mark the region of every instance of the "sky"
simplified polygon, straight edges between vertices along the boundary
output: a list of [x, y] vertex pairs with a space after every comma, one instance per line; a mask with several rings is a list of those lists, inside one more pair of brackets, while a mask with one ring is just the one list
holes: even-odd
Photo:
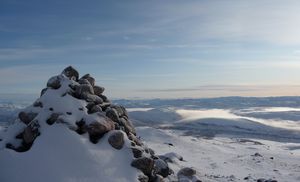
[[96, 78], [97, 84], [106, 87], [106, 95], [114, 98], [170, 98], [240, 96], [267, 96], [300, 95], [300, 1], [296, 0], [191, 0], [156, 0], [148, 1], [136, 0], [118, 1], [106, 0], [73, 1], [61, 0], [42, 1], [36, 0], [0, 0], [0, 95], [13, 94], [39, 94], [40, 90], [45, 87], [49, 77], [59, 74], [67, 66], [72, 65], [82, 74], [89, 73]]

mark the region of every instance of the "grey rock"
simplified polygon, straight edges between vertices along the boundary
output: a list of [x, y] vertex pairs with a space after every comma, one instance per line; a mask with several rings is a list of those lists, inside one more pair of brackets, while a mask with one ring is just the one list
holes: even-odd
[[35, 136], [34, 132], [32, 131], [30, 127], [26, 127], [23, 133], [23, 138], [24, 142], [28, 144], [33, 142], [35, 138], [34, 136]]
[[90, 113], [102, 112], [102, 108], [98, 105], [94, 105], [90, 110], [89, 113], [92, 114]]
[[125, 107], [118, 105], [117, 105], [110, 106], [116, 110], [119, 116], [120, 117], [124, 117], [124, 115], [127, 119], [128, 118], [128, 114], [125, 108]]
[[51, 125], [55, 123], [55, 121], [57, 121], [59, 116], [61, 115], [57, 113], [52, 113], [48, 119], [46, 120], [47, 124]]
[[156, 173], [164, 177], [167, 177], [170, 173], [171, 175], [170, 170], [168, 164], [163, 160], [158, 158], [159, 159], [154, 160], [154, 169]]
[[86, 106], [87, 109], [90, 110], [95, 106], [95, 103], [91, 102], [88, 102], [88, 104]]
[[59, 76], [54, 76], [50, 78], [47, 83], [47, 87], [54, 89], [57, 89], [61, 87], [61, 82], [60, 84], [61, 80], [61, 77]]
[[116, 131], [110, 135], [108, 139], [108, 143], [114, 148], [118, 150], [122, 149], [124, 144], [124, 136], [123, 132], [119, 131]]
[[256, 153], [252, 156], [257, 157], [263, 157], [260, 153]]
[[106, 96], [104, 95], [100, 95], [98, 96], [102, 98], [104, 102], [110, 102]]
[[63, 74], [71, 80], [73, 80], [77, 81], [79, 77], [79, 75], [78, 71], [71, 66], [69, 66], [63, 70], [62, 74]]
[[100, 105], [103, 111], [109, 110], [110, 108], [111, 103], [107, 102], [104, 102], [101, 104]]
[[20, 112], [18, 116], [21, 121], [25, 124], [27, 125], [28, 124], [39, 114], [35, 113], [30, 112], [32, 113]]
[[120, 118], [119, 121], [120, 122], [123, 127], [124, 125], [125, 131], [128, 135], [128, 133], [134, 133], [132, 134], [136, 135], [136, 133], [135, 129], [130, 121], [124, 118]]
[[127, 134], [129, 139], [135, 143], [136, 145], [141, 146], [142, 146], [142, 142], [133, 134], [131, 133], [129, 133]]
[[106, 133], [109, 131], [114, 129], [114, 125], [112, 121], [108, 120], [107, 121], [106, 123], [102, 122], [94, 122], [88, 125], [87, 127], [87, 131], [89, 134], [90, 141], [93, 143], [97, 143], [100, 138]]
[[196, 170], [193, 169], [188, 167], [187, 167], [180, 169], [177, 174], [177, 176], [183, 176], [190, 177], [196, 174]]
[[96, 86], [92, 87], [94, 88], [94, 91], [97, 96], [101, 96], [105, 89], [104, 87]]
[[83, 76], [82, 75], [81, 79], [85, 79], [89, 81], [92, 86], [96, 85], [95, 84], [95, 79], [94, 78], [89, 75], [91, 74], [87, 74]]
[[176, 160], [183, 161], [183, 157], [177, 154], [178, 153], [171, 152], [169, 153], [167, 153], [163, 155], [159, 155], [158, 157], [166, 162], [170, 163], [174, 163], [175, 161]]
[[143, 149], [139, 147], [133, 147], [131, 148], [133, 153], [133, 154], [135, 158], [139, 158], [142, 157], [143, 153]]
[[140, 158], [134, 159], [131, 164], [131, 166], [132, 166], [142, 171], [145, 175], [150, 176], [152, 174], [152, 170], [154, 166], [154, 162], [153, 159], [146, 157], [142, 157]]
[[75, 95], [79, 98], [83, 98], [83, 99], [87, 98], [88, 95], [91, 94], [93, 95], [94, 93], [93, 87], [89, 84], [82, 84], [84, 85], [80, 85], [76, 87], [75, 91]]
[[108, 109], [106, 112], [106, 116], [115, 122], [119, 122], [119, 117], [116, 110], [112, 108], [113, 109]]
[[83, 119], [81, 120], [76, 122], [76, 124], [78, 128], [76, 130], [77, 133], [81, 135], [82, 134], [86, 133], [87, 131], [87, 126], [84, 120]]
[[39, 134], [38, 127], [39, 129], [39, 125], [37, 121], [33, 121], [35, 122], [30, 123], [30, 125], [29, 125], [24, 129], [23, 134], [23, 142], [26, 144], [32, 144], [35, 139]]
[[85, 94], [84, 99], [88, 102], [92, 102], [96, 104], [102, 104], [103, 102], [103, 101], [99, 96], [90, 94]]
[[86, 79], [80, 79], [79, 78], [78, 83], [82, 85], [83, 84], [90, 84], [90, 82]]
[[122, 107], [117, 105], [112, 105], [111, 108], [115, 109], [115, 110], [117, 113], [119, 117], [121, 117], [125, 115], [124, 111]]

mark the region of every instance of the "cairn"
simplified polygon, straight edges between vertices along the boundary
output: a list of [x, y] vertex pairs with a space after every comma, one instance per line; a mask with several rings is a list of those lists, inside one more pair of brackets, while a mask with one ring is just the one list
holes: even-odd
[[[22, 122], [24, 125], [15, 137], [19, 144], [6, 143], [6, 148], [11, 149], [17, 152], [25, 152], [31, 149], [35, 142], [42, 133], [42, 127], [51, 127], [56, 124], [61, 124], [65, 126], [83, 137], [87, 135], [91, 143], [96, 144], [108, 133], [110, 133], [107, 141], [114, 149], [119, 150], [125, 147], [130, 147], [132, 154], [132, 159], [131, 166], [136, 168], [142, 172], [138, 179], [139, 181], [144, 182], [152, 181], [153, 182], [166, 181], [171, 176], [175, 177], [173, 170], [170, 169], [166, 158], [157, 156], [153, 150], [145, 145], [137, 135], [134, 127], [129, 118], [127, 111], [123, 106], [114, 104], [104, 95], [105, 88], [96, 84], [95, 79], [89, 73], [80, 78], [78, 72], [71, 65], [63, 70], [61, 74], [50, 78], [47, 83], [47, 87], [42, 90], [39, 98], [30, 106], [19, 113], [17, 122]], [[195, 172], [185, 168], [178, 176], [178, 181], [192, 179]], [[129, 146], [125, 146], [125, 138], [130, 140]]]

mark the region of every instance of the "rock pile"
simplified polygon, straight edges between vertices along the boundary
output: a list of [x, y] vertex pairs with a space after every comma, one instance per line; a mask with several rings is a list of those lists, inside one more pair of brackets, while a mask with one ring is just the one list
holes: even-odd
[[[120, 150], [124, 147], [129, 147], [132, 152], [132, 159], [131, 166], [141, 171], [141, 175], [137, 179], [142, 182], [153, 181], [166, 181], [170, 176], [175, 176], [173, 171], [169, 168], [168, 162], [168, 158], [164, 158], [156, 155], [154, 151], [146, 146], [136, 135], [136, 131], [129, 118], [126, 109], [122, 106], [113, 104], [104, 94], [105, 88], [97, 85], [94, 78], [89, 73], [79, 78], [79, 73], [73, 67], [69, 66], [63, 70], [61, 74], [50, 78], [47, 83], [47, 87], [42, 90], [39, 98], [29, 107], [20, 112], [18, 122], [24, 123], [23, 127], [16, 132], [15, 138], [19, 141], [12, 143], [6, 142], [6, 148], [14, 150], [18, 152], [25, 152], [31, 149], [36, 139], [42, 134], [43, 128], [57, 124], [61, 124], [67, 126], [71, 130], [83, 136], [88, 136], [91, 143], [96, 144], [102, 139], [105, 134], [110, 133], [107, 141], [113, 149]], [[195, 170], [188, 168], [181, 169], [176, 178], [180, 181], [195, 181]], [[126, 141], [130, 142], [126, 146]]]

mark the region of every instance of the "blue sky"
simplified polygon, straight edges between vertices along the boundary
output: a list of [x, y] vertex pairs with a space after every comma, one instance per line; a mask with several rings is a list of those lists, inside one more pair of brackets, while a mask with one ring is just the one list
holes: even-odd
[[300, 2], [295, 0], [253, 0], [237, 1], [185, 0], [143, 1], [139, 0], [117, 1], [101, 1], [97, 0], [83, 1], [75, 0], [71, 1], [57, 0], [48, 1], [30, 0], [25, 1], [17, 0], [0, 0], [0, 94], [11, 93], [37, 94], [45, 85], [48, 78], [59, 73], [65, 66], [72, 65], [82, 74], [89, 72], [96, 78], [98, 84], [106, 87], [107, 95], [116, 98], [146, 98], [211, 97], [237, 95], [244, 96], [260, 96], [299, 95], [300, 87]]

